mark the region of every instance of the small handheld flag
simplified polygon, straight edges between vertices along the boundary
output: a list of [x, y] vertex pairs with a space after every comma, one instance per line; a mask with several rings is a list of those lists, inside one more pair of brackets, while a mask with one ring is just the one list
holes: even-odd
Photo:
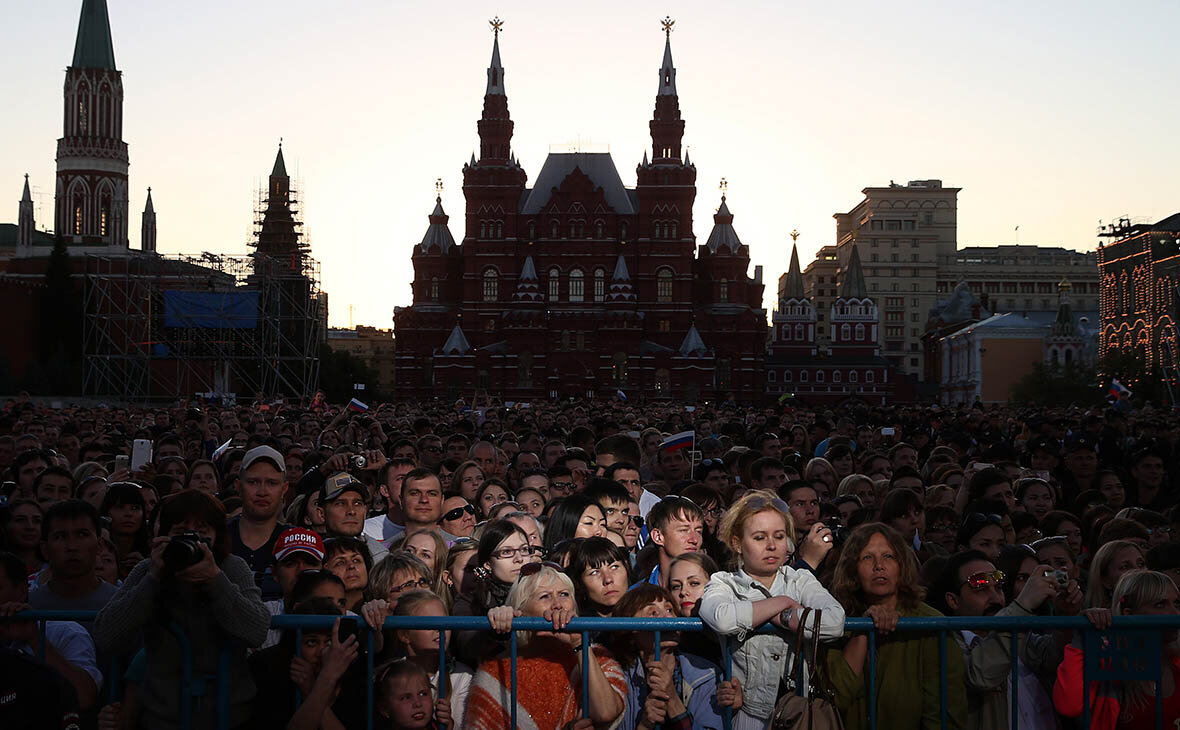
[[616, 393], [617, 397], [621, 400], [625, 402], [628, 400], [627, 397], [622, 389], [618, 389]]
[[1110, 397], [1117, 400], [1124, 396], [1129, 399], [1132, 395], [1132, 391], [1124, 386], [1116, 379], [1112, 379], [1110, 387], [1108, 392]]
[[366, 411], [370, 408], [358, 399], [354, 397], [350, 401], [348, 405], [348, 410], [356, 412], [362, 412]]
[[686, 448], [693, 448], [695, 441], [695, 432], [690, 430], [678, 433], [668, 437], [660, 443], [659, 448], [662, 451], [674, 451]]

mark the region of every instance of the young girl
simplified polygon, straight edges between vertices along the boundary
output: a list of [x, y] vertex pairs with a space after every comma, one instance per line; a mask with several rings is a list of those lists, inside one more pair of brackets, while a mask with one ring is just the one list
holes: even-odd
[[427, 728], [434, 730], [447, 730], [451, 725], [450, 707], [446, 698], [435, 702], [427, 672], [410, 660], [400, 660], [391, 664], [378, 679], [375, 705], [379, 721], [374, 725], [382, 730], [419, 730]]
[[138, 485], [128, 482], [121, 482], [110, 485], [104, 497], [100, 511], [101, 516], [109, 519], [109, 532], [118, 552], [120, 578], [125, 578], [136, 565], [150, 555], [146, 505], [141, 489]]
[[[430, 683], [437, 696], [439, 689], [439, 646], [440, 632], [436, 630], [420, 629], [400, 629], [395, 632], [398, 644], [407, 659], [421, 667], [428, 674]], [[450, 658], [452, 652], [450, 631], [446, 631], [445, 636], [448, 653], [448, 669], [443, 687], [455, 727], [463, 727], [464, 709], [473, 674], [472, 668]], [[430, 591], [419, 590], [405, 594], [399, 601], [393, 616], [424, 616], [439, 617], [448, 615], [442, 599]]]
[[792, 633], [797, 630], [804, 608], [823, 610], [819, 637], [831, 640], [843, 634], [844, 610], [810, 572], [790, 568], [794, 529], [787, 504], [770, 492], [761, 490], [745, 494], [725, 513], [720, 526], [720, 539], [738, 555], [740, 568], [734, 573], [718, 572], [710, 580], [701, 599], [700, 616], [704, 623], [720, 635], [732, 637], [736, 643], [733, 655], [734, 676], [740, 680], [744, 694], [744, 705], [734, 718], [733, 727], [739, 730], [766, 727], [774, 711], [780, 680], [791, 665], [796, 648], [779, 634], [755, 634], [756, 629], [769, 622]]
[[470, 595], [475, 585], [475, 572], [470, 569], [472, 560], [476, 557], [478, 546], [478, 541], [467, 538], [461, 538], [453, 543], [447, 552], [444, 569], [442, 575], [442, 589], [439, 593], [448, 607], [448, 615], [457, 595]]

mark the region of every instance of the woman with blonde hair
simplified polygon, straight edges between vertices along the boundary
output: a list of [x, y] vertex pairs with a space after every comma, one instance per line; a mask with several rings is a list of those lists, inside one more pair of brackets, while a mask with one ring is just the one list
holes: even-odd
[[[1155, 682], [1090, 682], [1088, 699], [1083, 693], [1083, 665], [1084, 659], [1081, 632], [1076, 632], [1072, 644], [1065, 648], [1064, 660], [1059, 664], [1053, 695], [1055, 709], [1062, 715], [1073, 718], [1082, 716], [1085, 702], [1091, 705], [1091, 730], [1151, 727], [1171, 727], [1180, 722], [1180, 651], [1176, 628], [1161, 631], [1162, 655], [1161, 679], [1162, 699], [1156, 698]], [[1142, 615], [1158, 615], [1173, 616], [1180, 614], [1180, 593], [1170, 577], [1156, 571], [1134, 570], [1121, 576], [1112, 592], [1109, 607], [1094, 607], [1083, 612], [1098, 631], [1109, 628], [1113, 616]], [[1162, 724], [1156, 724], [1157, 701], [1162, 709]]]
[[1115, 540], [1100, 546], [1091, 563], [1084, 600], [1085, 608], [1104, 608], [1110, 605], [1114, 589], [1122, 575], [1130, 571], [1146, 568], [1145, 557], [1141, 548], [1134, 542], [1127, 540]]
[[442, 577], [448, 552], [448, 547], [445, 539], [436, 531], [422, 529], [401, 537], [391, 545], [394, 551], [400, 551], [408, 553], [420, 559], [430, 570], [432, 577], [431, 590], [439, 592], [443, 584]]
[[479, 541], [469, 538], [461, 538], [453, 543], [447, 552], [441, 577], [442, 581], [441, 590], [438, 594], [443, 598], [449, 614], [454, 604], [455, 596], [464, 594], [470, 595], [475, 588], [476, 580], [475, 572], [471, 569], [471, 564], [476, 555], [479, 545]]
[[877, 493], [873, 481], [864, 474], [854, 473], [843, 478], [840, 482], [836, 491], [836, 497], [849, 495], [859, 497], [862, 507], [872, 509], [876, 507], [877, 501]]
[[[939, 617], [940, 613], [923, 602], [925, 591], [920, 585], [918, 563], [913, 551], [901, 534], [884, 523], [869, 523], [855, 528], [844, 544], [832, 581], [832, 592], [850, 615], [872, 618], [878, 636], [874, 687], [869, 687], [868, 640], [866, 633], [846, 636], [841, 646], [826, 650], [828, 677], [835, 695], [835, 704], [843, 719], [845, 730], [862, 730], [869, 727], [869, 703], [877, 703], [876, 727], [882, 730], [935, 730], [940, 728], [940, 652], [937, 634], [913, 632], [893, 635], [900, 617]], [[962, 728], [967, 714], [964, 671], [960, 652], [947, 652], [946, 679], [948, 728]]]
[[803, 479], [813, 484], [818, 481], [827, 486], [825, 493], [820, 495], [821, 500], [828, 500], [835, 494], [837, 486], [837, 477], [835, 469], [825, 458], [817, 457], [807, 462], [804, 470]]
[[[810, 571], [791, 569], [795, 530], [788, 505], [771, 492], [761, 490], [745, 494], [722, 517], [719, 537], [738, 557], [738, 569], [733, 572], [718, 572], [711, 577], [701, 599], [699, 614], [704, 623], [719, 635], [731, 637], [735, 644], [733, 651], [733, 675], [744, 687], [744, 704], [734, 718], [733, 727], [739, 730], [766, 727], [774, 712], [781, 678], [791, 682], [794, 678], [784, 676], [796, 651], [794, 640], [777, 633], [755, 633], [758, 628], [769, 622], [793, 635], [806, 609], [821, 609], [820, 638], [837, 639], [843, 632], [844, 610]], [[811, 633], [809, 624], [804, 631]]]

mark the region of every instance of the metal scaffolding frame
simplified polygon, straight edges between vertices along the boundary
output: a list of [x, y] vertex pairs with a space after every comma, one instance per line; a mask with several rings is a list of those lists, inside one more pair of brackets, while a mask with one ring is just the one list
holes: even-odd
[[[281, 397], [310, 401], [318, 385], [319, 367], [318, 348], [322, 338], [324, 300], [319, 289], [319, 263], [303, 254], [280, 258], [259, 254], [231, 256], [211, 254], [168, 256], [133, 253], [129, 256], [87, 255], [85, 260], [83, 349], [85, 362], [84, 394], [138, 403], [173, 399], [206, 392], [222, 398], [232, 393], [242, 398]], [[252, 293], [257, 295], [257, 316], [252, 325], [230, 319], [213, 326], [170, 326], [166, 321], [165, 292], [218, 293]]]

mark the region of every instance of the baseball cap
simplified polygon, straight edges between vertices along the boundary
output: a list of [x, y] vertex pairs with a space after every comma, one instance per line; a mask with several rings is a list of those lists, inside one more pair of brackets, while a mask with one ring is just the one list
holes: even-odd
[[320, 495], [321, 503], [332, 501], [338, 498], [345, 492], [352, 491], [360, 494], [368, 502], [368, 492], [363, 483], [356, 479], [346, 472], [340, 472], [328, 478], [321, 488]]
[[285, 557], [295, 552], [305, 552], [311, 555], [318, 561], [322, 561], [325, 553], [324, 545], [321, 536], [314, 531], [304, 528], [294, 527], [286, 530], [276, 540], [274, 548], [274, 558], [276, 562], [282, 561]]
[[1068, 454], [1081, 450], [1088, 450], [1097, 453], [1098, 449], [1093, 440], [1082, 436], [1079, 436], [1068, 441], [1064, 450]]
[[281, 472], [285, 472], [285, 462], [283, 457], [278, 451], [271, 447], [263, 445], [260, 445], [246, 452], [241, 465], [241, 471], [244, 472], [256, 461], [260, 459], [272, 462]]

